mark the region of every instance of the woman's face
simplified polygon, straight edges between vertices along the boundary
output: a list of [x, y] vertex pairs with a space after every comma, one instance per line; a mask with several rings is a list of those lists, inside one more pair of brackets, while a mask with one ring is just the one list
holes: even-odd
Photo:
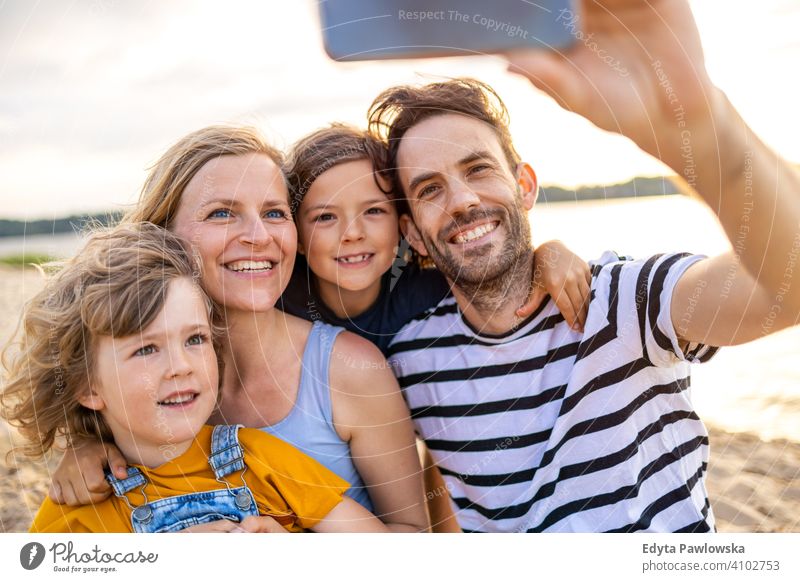
[[350, 291], [362, 291], [380, 283], [381, 276], [391, 267], [399, 241], [398, 217], [394, 205], [375, 183], [372, 165], [365, 159], [340, 164], [322, 173], [313, 183], [303, 200], [298, 213], [298, 227], [301, 249], [321, 286], [332, 285]]
[[272, 309], [288, 283], [293, 267], [297, 244], [297, 235], [288, 204], [288, 192], [279, 167], [266, 155], [254, 153], [240, 156], [228, 155], [207, 162], [185, 187], [171, 230], [190, 243], [201, 265], [203, 287], [211, 298], [229, 311], [263, 312]]

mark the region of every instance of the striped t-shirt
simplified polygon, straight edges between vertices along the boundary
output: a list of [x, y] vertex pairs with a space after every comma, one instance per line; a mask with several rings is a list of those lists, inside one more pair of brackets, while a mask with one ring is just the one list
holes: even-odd
[[644, 261], [624, 260], [609, 252], [593, 265], [592, 297], [584, 333], [571, 330], [549, 299], [527, 320], [503, 337], [484, 335], [467, 324], [452, 296], [401, 330], [390, 348], [391, 360], [419, 434], [424, 439], [445, 480], [460, 526], [466, 531], [503, 532], [618, 531], [714, 531], [714, 523], [704, 483], [708, 454], [708, 435], [689, 400], [689, 361], [707, 361], [717, 349], [697, 343], [681, 349], [671, 320], [670, 305], [674, 286], [689, 266], [703, 257], [683, 254], [659, 255]]

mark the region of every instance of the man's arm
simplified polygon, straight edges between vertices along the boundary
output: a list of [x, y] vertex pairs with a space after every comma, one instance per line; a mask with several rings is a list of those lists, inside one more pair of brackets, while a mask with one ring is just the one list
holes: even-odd
[[[721, 345], [742, 343], [795, 323], [800, 309], [800, 267], [797, 263], [800, 246], [800, 178], [797, 171], [766, 147], [741, 119], [722, 92], [712, 84], [705, 68], [699, 35], [686, 0], [584, 0], [581, 8], [583, 37], [565, 54], [527, 52], [511, 56], [511, 69], [528, 77], [536, 86], [553, 96], [562, 106], [584, 116], [601, 128], [625, 135], [645, 151], [667, 164], [715, 211], [734, 249], [731, 253], [696, 263], [683, 275], [673, 294], [671, 317], [681, 340]], [[616, 59], [614, 68], [598, 56], [598, 49]], [[678, 237], [682, 225], [675, 224]]]

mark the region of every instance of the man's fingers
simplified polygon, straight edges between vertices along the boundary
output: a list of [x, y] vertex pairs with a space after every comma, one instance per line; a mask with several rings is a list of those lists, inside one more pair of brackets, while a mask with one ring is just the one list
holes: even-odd
[[525, 77], [538, 89], [542, 91], [558, 102], [564, 109], [570, 109], [568, 95], [564, 94], [570, 89], [569, 80], [575, 73], [565, 66], [564, 58], [554, 52], [541, 50], [522, 50], [509, 53], [506, 56], [509, 62], [508, 71]]

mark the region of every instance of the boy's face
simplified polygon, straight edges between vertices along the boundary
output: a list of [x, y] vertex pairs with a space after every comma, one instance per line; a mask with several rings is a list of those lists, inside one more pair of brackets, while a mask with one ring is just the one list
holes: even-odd
[[213, 410], [216, 403], [218, 387], [218, 364], [212, 342], [206, 304], [201, 291], [189, 279], [181, 278], [169, 283], [166, 301], [160, 313], [140, 334], [122, 337], [101, 336], [95, 345], [95, 370], [91, 393], [80, 401], [83, 405], [100, 412], [112, 431], [117, 445], [130, 461], [154, 467], [184, 452]]
[[305, 255], [323, 290], [331, 287], [334, 293], [340, 290], [360, 292], [380, 284], [382, 275], [391, 267], [399, 240], [398, 216], [394, 205], [375, 183], [372, 164], [365, 159], [339, 164], [321, 174], [312, 184], [302, 202], [297, 218], [301, 252]]

